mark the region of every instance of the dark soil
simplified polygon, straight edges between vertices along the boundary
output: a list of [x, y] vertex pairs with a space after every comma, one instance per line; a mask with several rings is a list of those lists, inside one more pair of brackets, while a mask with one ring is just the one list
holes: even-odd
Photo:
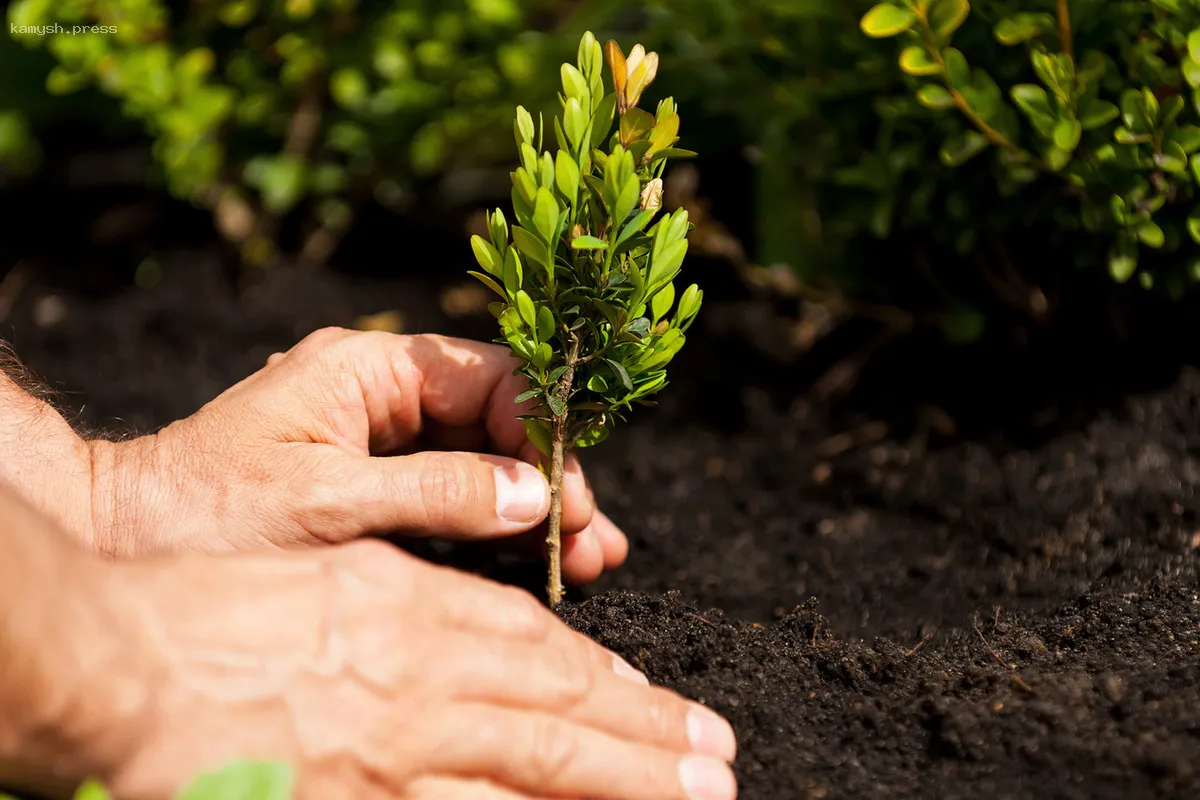
[[[974, 352], [950, 353], [920, 342], [863, 377], [859, 394], [835, 407], [805, 402], [799, 392], [811, 366], [787, 369], [753, 341], [769, 341], [774, 309], [731, 291], [711, 299], [662, 401], [585, 458], [598, 498], [633, 540], [629, 565], [564, 605], [564, 619], [641, 666], [653, 679], [726, 713], [739, 731], [741, 798], [775, 800], [808, 797], [1195, 797], [1200, 791], [1200, 463], [1200, 372], [1148, 365], [1102, 343], [1082, 359], [1043, 350], [1020, 370]], [[237, 297], [210, 255], [203, 251], [165, 258], [163, 278], [153, 289], [98, 293], [39, 278], [21, 293], [3, 332], [31, 368], [55, 386], [83, 425], [145, 431], [187, 414], [316, 326], [351, 323], [356, 315], [400, 308], [408, 331], [438, 331], [490, 338], [490, 318], [451, 319], [437, 305], [443, 277], [382, 279], [321, 273], [268, 276]], [[540, 567], [534, 565], [500, 574], [540, 588]], [[718, 323], [754, 319], [757, 339]], [[57, 301], [62, 320], [45, 324]]]

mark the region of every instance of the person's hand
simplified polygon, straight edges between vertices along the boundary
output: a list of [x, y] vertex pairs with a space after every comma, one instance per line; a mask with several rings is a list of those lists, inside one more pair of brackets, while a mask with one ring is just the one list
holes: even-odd
[[[512, 402], [525, 386], [508, 351], [500, 346], [428, 335], [410, 336], [328, 329], [312, 334], [287, 353], [271, 356], [266, 367], [226, 391], [198, 412], [152, 436], [117, 444], [94, 442], [93, 546], [114, 556], [190, 550], [213, 553], [267, 544], [282, 546], [344, 542], [363, 535], [393, 533], [461, 539], [495, 539], [526, 533], [536, 541], [550, 504], [549, 484], [534, 465], [539, 457], [516, 416], [528, 408]], [[624, 562], [629, 547], [623, 533], [597, 510], [577, 460], [570, 458], [564, 483], [563, 524], [563, 570], [572, 583], [588, 582]]]
[[421, 561], [382, 541], [364, 540], [328, 548], [220, 556], [188, 555], [111, 562], [110, 580], [97, 599], [108, 604], [109, 618], [122, 621], [129, 674], [143, 676], [148, 687], [142, 713], [86, 750], [113, 755], [100, 777], [124, 800], [167, 800], [197, 773], [240, 759], [285, 760], [297, 767], [299, 799], [510, 800], [557, 797], [603, 800], [733, 800], [737, 788], [730, 768], [737, 744], [729, 724], [708, 709], [648, 683], [633, 667], [565, 625], [527, 593]]

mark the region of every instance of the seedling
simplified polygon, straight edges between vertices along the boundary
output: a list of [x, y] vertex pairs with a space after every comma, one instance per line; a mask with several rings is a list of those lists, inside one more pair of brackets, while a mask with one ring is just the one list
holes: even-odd
[[[530, 388], [514, 398], [516, 403], [532, 403], [529, 412], [521, 415], [530, 441], [540, 450], [553, 495], [548, 520], [549, 602], [554, 607], [562, 598], [561, 559], [562, 487], [565, 455], [573, 449], [598, 445], [635, 404], [652, 404], [651, 397], [667, 385], [666, 366], [680, 349], [701, 305], [703, 291], [693, 284], [677, 297], [674, 285], [686, 255], [691, 224], [685, 209], [660, 214], [664, 169], [669, 159], [696, 155], [676, 147], [680, 121], [673, 99], [661, 100], [654, 115], [637, 107], [643, 92], [656, 76], [659, 56], [637, 44], [626, 57], [617, 43], [610, 40], [603, 49], [590, 31], [581, 38], [576, 65], [562, 64], [561, 113], [552, 122], [553, 151], [541, 114], [537, 126], [525, 107], [517, 107], [514, 132], [521, 163], [512, 174], [512, 228], [500, 208], [488, 215], [489, 239], [475, 234], [470, 243], [483, 272], [470, 272], [500, 297], [488, 307], [501, 325], [498, 342], [507, 344], [520, 363], [515, 372], [526, 376]], [[605, 91], [603, 68], [607, 59], [613, 91]]]

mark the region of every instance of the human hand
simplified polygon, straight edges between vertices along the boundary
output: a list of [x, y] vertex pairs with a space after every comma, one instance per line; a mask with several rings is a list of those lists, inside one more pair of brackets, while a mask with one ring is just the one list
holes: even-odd
[[[287, 353], [272, 356], [266, 367], [232, 387], [195, 414], [151, 436], [118, 444], [95, 442], [93, 499], [100, 518], [93, 524], [95, 548], [114, 554], [144, 554], [189, 550], [217, 553], [265, 544], [280, 546], [343, 542], [365, 534], [396, 533], [467, 540], [503, 538], [527, 532], [532, 538], [549, 511], [549, 483], [534, 466], [539, 454], [528, 441], [513, 398], [523, 390], [523, 378], [512, 374], [515, 363], [505, 348], [459, 339], [326, 329], [310, 335]], [[623, 533], [596, 508], [577, 459], [570, 459], [563, 485], [563, 569], [568, 582], [585, 583], [624, 562], [629, 547]]]
[[99, 776], [125, 800], [167, 800], [193, 775], [238, 759], [286, 760], [298, 768], [298, 799], [511, 800], [581, 796], [598, 800], [733, 800], [737, 789], [729, 767], [737, 746], [731, 727], [712, 712], [648, 682], [622, 660], [566, 626], [527, 593], [426, 563], [376, 539], [317, 550], [213, 556], [187, 556], [113, 562], [107, 587], [94, 593], [108, 605], [109, 618], [121, 621], [132, 673], [148, 686], [142, 713], [102, 740], [87, 743], [87, 752], [115, 754]]

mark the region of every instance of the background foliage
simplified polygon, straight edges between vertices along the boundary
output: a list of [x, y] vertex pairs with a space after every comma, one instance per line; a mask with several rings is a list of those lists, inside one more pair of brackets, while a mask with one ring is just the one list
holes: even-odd
[[[20, 0], [9, 8], [9, 21], [22, 25], [85, 20], [119, 24], [119, 34], [19, 38], [55, 60], [45, 85], [51, 93], [98, 86], [151, 135], [163, 178], [178, 195], [212, 208], [223, 232], [240, 243], [250, 264], [272, 260], [283, 217], [307, 222], [307, 237], [289, 246], [322, 261], [359, 207], [376, 201], [399, 211], [429, 200], [435, 180], [471, 188], [458, 199], [474, 204], [505, 196], [506, 185], [491, 186], [477, 167], [504, 167], [513, 106], [520, 101], [535, 112], [553, 109], [558, 67], [584, 29], [647, 43], [668, 65], [655, 96], [672, 95], [692, 118], [690, 145], [706, 155], [700, 169], [718, 162], [751, 173], [751, 196], [717, 203], [754, 206], [747, 246], [758, 263], [791, 265], [807, 287], [901, 309], [968, 339], [997, 313], [1046, 320], [1082, 286], [1130, 285], [1180, 298], [1200, 279], [1200, 216], [1196, 215], [1200, 128], [1200, 0], [891, 0], [877, 7], [871, 0], [580, 0], [203, 0]], [[36, 149], [19, 113], [0, 114], [0, 154]]]

